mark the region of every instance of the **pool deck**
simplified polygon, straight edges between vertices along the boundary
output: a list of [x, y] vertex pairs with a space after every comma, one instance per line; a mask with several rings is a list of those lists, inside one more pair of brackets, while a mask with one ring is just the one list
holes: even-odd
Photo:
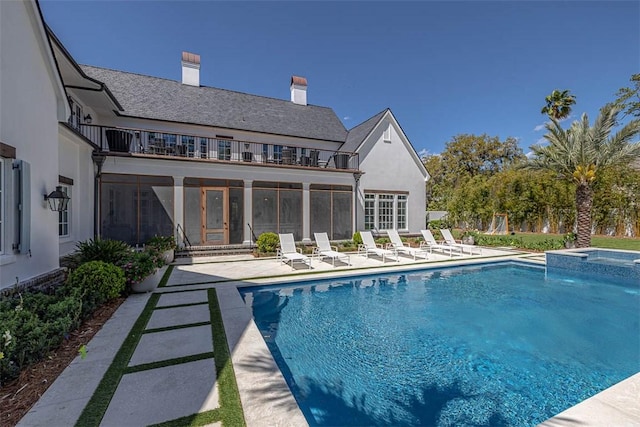
[[[484, 248], [481, 255], [451, 257], [434, 253], [426, 260], [400, 256], [400, 262], [351, 255], [351, 265], [337, 264], [334, 268], [329, 261], [312, 260], [312, 269], [297, 264], [295, 270], [272, 259], [258, 259], [244, 255], [177, 260], [167, 285], [154, 291], [159, 298], [146, 328], [151, 332], [141, 336], [127, 367], [142, 366], [182, 357], [205, 355], [211, 353], [209, 328], [200, 325], [208, 315], [205, 311], [207, 289], [215, 288], [247, 426], [304, 426], [306, 422], [239, 293], [237, 287], [317, 280], [327, 278], [402, 271], [514, 259], [544, 265], [544, 255]], [[198, 413], [215, 410], [220, 407], [218, 380], [198, 373], [210, 369], [214, 359], [204, 357], [200, 360], [124, 374], [100, 423], [105, 426], [147, 425]], [[153, 294], [131, 295], [87, 346], [87, 358], [77, 357], [65, 370], [20, 422], [20, 426], [74, 425]], [[542, 423], [546, 426], [640, 425], [640, 373]]]

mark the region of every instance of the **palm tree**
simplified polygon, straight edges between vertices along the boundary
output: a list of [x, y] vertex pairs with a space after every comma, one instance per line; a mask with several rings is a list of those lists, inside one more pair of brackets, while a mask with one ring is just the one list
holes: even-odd
[[574, 121], [569, 129], [565, 130], [561, 127], [557, 119], [553, 118], [545, 126], [548, 132], [544, 137], [550, 143], [544, 146], [536, 145], [531, 147], [534, 155], [525, 168], [551, 170], [576, 184], [577, 232], [576, 247], [589, 247], [591, 242], [591, 210], [593, 202], [593, 184], [602, 168], [627, 166], [640, 159], [640, 142], [630, 141], [640, 133], [640, 119], [632, 120], [611, 136], [621, 107], [609, 104], [602, 108], [593, 126], [590, 127], [587, 115], [583, 114], [581, 120]]
[[576, 96], [569, 94], [569, 90], [560, 91], [558, 90], [553, 90], [552, 93], [545, 98], [546, 104], [541, 111], [542, 114], [547, 114], [550, 118], [558, 120], [568, 117], [571, 111], [571, 105], [576, 104]]

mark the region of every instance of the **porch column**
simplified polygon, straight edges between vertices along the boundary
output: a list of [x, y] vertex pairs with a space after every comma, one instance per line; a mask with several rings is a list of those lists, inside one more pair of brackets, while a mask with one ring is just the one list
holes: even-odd
[[249, 224], [253, 225], [252, 220], [252, 184], [253, 180], [248, 180], [244, 179], [244, 204], [243, 208], [244, 216], [244, 222], [243, 226], [244, 232], [244, 236], [243, 245], [251, 246], [253, 239], [251, 229], [249, 228]]
[[302, 207], [303, 227], [303, 236], [302, 243], [312, 243], [310, 236], [310, 183], [302, 183], [303, 190], [302, 197], [303, 209]]
[[[174, 210], [173, 214], [174, 224], [174, 235], [179, 246], [183, 246], [183, 232], [185, 226], [184, 221], [184, 190], [183, 185], [184, 177], [180, 176], [173, 176], [174, 184], [174, 192], [173, 196], [174, 200]], [[179, 233], [177, 228], [179, 224], [182, 228], [181, 232]]]

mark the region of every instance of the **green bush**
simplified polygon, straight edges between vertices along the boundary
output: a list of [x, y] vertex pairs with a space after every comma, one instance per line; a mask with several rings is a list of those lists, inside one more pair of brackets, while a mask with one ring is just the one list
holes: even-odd
[[257, 244], [258, 252], [263, 253], [275, 253], [279, 244], [279, 236], [275, 233], [269, 232], [265, 232], [260, 235], [256, 243]]
[[151, 247], [156, 249], [160, 252], [162, 252], [176, 248], [176, 242], [174, 236], [156, 236], [151, 237], [146, 243], [146, 247]]
[[125, 276], [122, 269], [112, 264], [100, 261], [91, 261], [81, 265], [70, 274], [63, 288], [63, 293], [80, 298], [83, 304], [82, 311], [83, 317], [91, 313], [99, 306], [108, 300], [119, 296], [125, 289]]
[[442, 219], [438, 220], [433, 220], [428, 222], [428, 228], [432, 230], [439, 230], [443, 228], [450, 229], [453, 228], [451, 224], [448, 220]]
[[49, 295], [42, 293], [27, 293], [11, 300], [5, 300], [0, 303], [0, 385], [18, 376], [21, 369], [45, 357], [49, 351], [60, 345], [63, 339], [80, 324], [81, 318], [82, 303], [76, 296], [60, 293]]
[[355, 232], [353, 236], [353, 242], [355, 246], [361, 245], [363, 243], [362, 238], [360, 232]]
[[76, 248], [76, 253], [70, 255], [63, 258], [63, 264], [72, 269], [78, 268], [81, 264], [92, 261], [101, 261], [117, 265], [121, 264], [123, 260], [132, 250], [131, 246], [121, 241], [97, 238], [77, 243]]

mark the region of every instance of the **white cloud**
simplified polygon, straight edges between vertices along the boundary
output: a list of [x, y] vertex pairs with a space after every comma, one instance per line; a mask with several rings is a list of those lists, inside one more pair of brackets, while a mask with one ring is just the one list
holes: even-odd
[[423, 150], [418, 151], [418, 154], [420, 158], [422, 158], [426, 157], [430, 154], [429, 150], [425, 149], [421, 149]]
[[548, 142], [546, 138], [542, 137], [543, 138], [539, 138], [535, 143], [537, 145], [543, 145], [547, 143]]
[[530, 151], [526, 153], [525, 156], [529, 159], [533, 157], [534, 155], [533, 151]]
[[545, 129], [545, 125], [551, 122], [547, 122], [540, 124], [536, 126], [535, 126], [533, 130], [536, 132], [538, 132], [544, 129]]
[[351, 118], [350, 116], [346, 116], [342, 118], [344, 119], [343, 120], [347, 121], [351, 119]]

